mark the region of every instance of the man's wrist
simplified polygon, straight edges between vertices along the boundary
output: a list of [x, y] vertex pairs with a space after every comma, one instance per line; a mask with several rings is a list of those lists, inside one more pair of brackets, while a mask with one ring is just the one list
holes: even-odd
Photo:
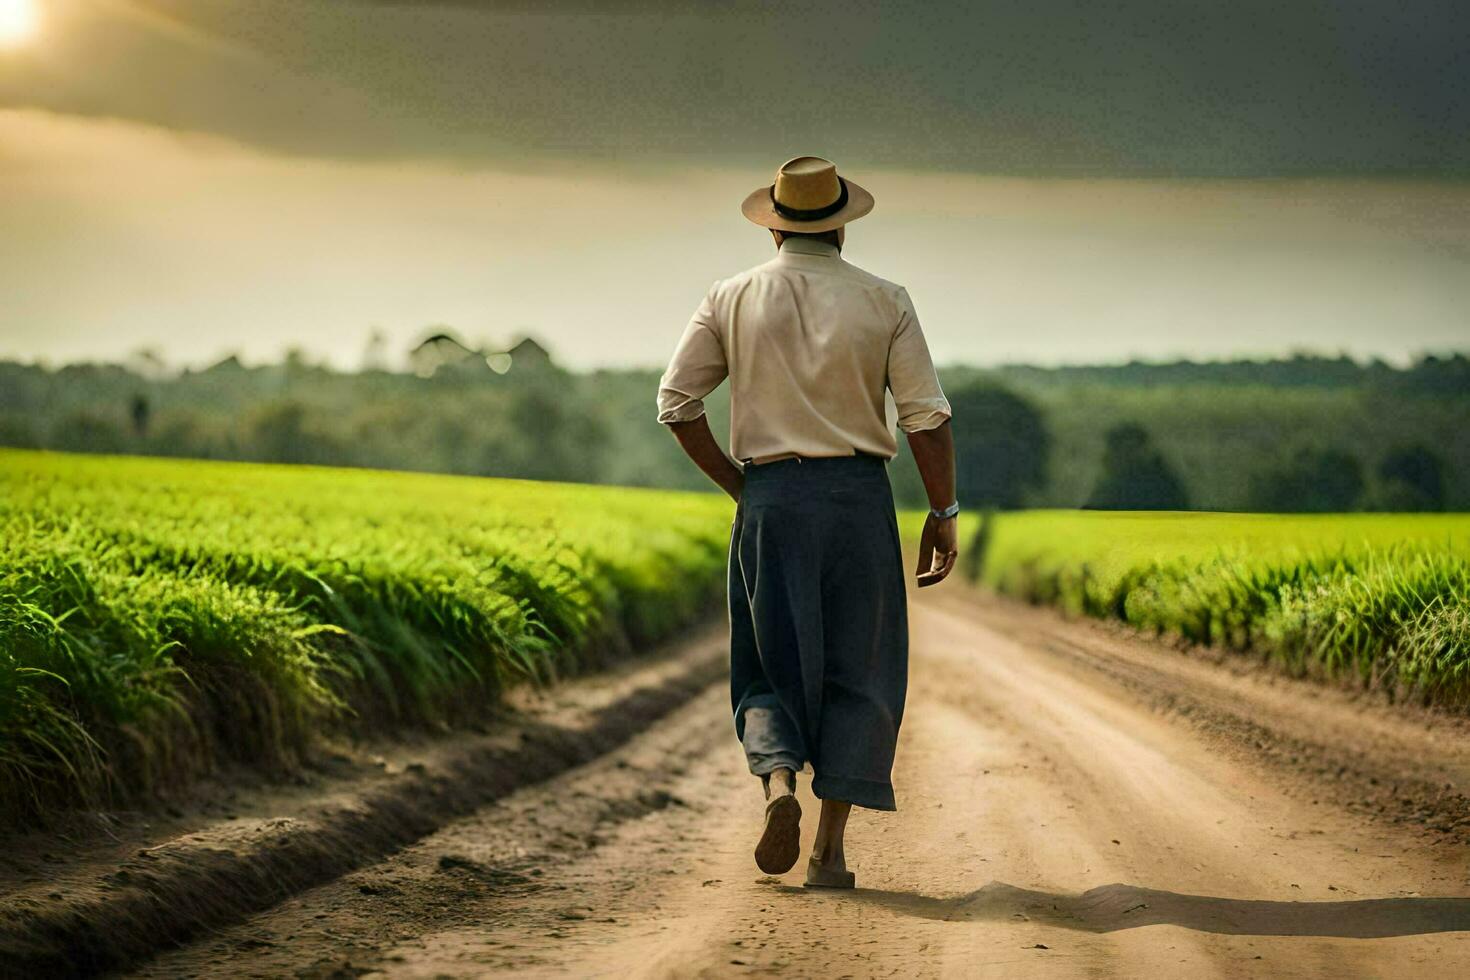
[[937, 519], [948, 519], [954, 517], [958, 514], [960, 507], [958, 500], [943, 508], [931, 508], [930, 514]]

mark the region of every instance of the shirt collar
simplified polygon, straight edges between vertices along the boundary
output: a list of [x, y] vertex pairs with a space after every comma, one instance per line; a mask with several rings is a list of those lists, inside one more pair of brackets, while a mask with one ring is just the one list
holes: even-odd
[[840, 253], [838, 248], [821, 240], [805, 238], [785, 238], [780, 247], [780, 253], [785, 254], [795, 254], [819, 256], [831, 258], [838, 258]]

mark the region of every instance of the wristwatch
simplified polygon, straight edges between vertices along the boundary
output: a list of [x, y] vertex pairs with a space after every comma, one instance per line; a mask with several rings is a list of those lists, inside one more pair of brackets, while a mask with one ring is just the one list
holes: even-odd
[[947, 519], [957, 515], [960, 508], [959, 502], [957, 500], [943, 509], [931, 509], [930, 514], [937, 519]]

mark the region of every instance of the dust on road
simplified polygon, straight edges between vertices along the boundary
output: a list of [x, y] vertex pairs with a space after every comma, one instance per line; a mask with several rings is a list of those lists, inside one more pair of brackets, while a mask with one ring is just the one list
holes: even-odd
[[[764, 803], [731, 734], [725, 691], [717, 685], [614, 753], [493, 804], [390, 857], [147, 965], [143, 976], [474, 976], [504, 972], [535, 976], [1074, 976], [1305, 977], [1470, 975], [1470, 899], [1465, 899], [1468, 850], [1460, 840], [1351, 811], [1327, 788], [1296, 770], [1253, 759], [1237, 732], [1214, 733], [1157, 709], [1135, 675], [1122, 681], [1058, 651], [1057, 633], [1033, 629], [1025, 614], [971, 602], [957, 591], [915, 597], [910, 701], [895, 775], [899, 813], [854, 812], [847, 851], [860, 887], [853, 893], [812, 892], [799, 888], [801, 865], [781, 879], [760, 875], [751, 858]], [[1313, 695], [1304, 718], [1411, 744], [1416, 725]], [[1172, 678], [1289, 715], [1291, 701], [1279, 684], [1189, 673], [1221, 669], [1189, 661]], [[1110, 659], [1088, 625], [1062, 626], [1069, 640], [1116, 664], [1132, 656], [1181, 657], [1141, 643]], [[803, 785], [804, 835], [809, 844], [817, 808]]]

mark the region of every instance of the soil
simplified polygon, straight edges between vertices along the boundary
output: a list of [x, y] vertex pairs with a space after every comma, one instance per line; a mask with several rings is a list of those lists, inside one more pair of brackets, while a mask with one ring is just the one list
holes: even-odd
[[[802, 861], [786, 876], [762, 876], [751, 857], [765, 811], [759, 781], [747, 775], [730, 723], [727, 693], [718, 679], [598, 756], [440, 821], [420, 836], [138, 965], [137, 977], [455, 977], [507, 973], [534, 976], [979, 976], [1402, 977], [1470, 975], [1470, 854], [1464, 793], [1470, 792], [1470, 734], [1463, 719], [1400, 707], [1262, 670], [1247, 660], [1192, 654], [1109, 627], [984, 597], [953, 584], [913, 596], [911, 689], [895, 775], [898, 813], [854, 812], [846, 854], [859, 886], [849, 893], [801, 889]], [[817, 809], [802, 777], [803, 835], [809, 847]]]
[[45, 829], [0, 839], [0, 978], [84, 975], [127, 966], [159, 950], [253, 913], [375, 860], [496, 799], [603, 755], [707, 689], [723, 674], [724, 631], [710, 626], [677, 645], [546, 691], [515, 690], [479, 733], [329, 746], [288, 781], [268, 781], [262, 774], [229, 770], [148, 812], [71, 814]]

